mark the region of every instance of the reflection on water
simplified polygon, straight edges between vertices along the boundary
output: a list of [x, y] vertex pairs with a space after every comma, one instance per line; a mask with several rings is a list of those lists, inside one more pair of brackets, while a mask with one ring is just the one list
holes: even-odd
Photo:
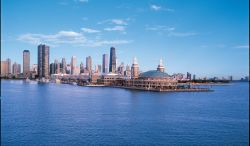
[[247, 83], [236, 83], [230, 86], [213, 86], [214, 92], [173, 92], [169, 93], [147, 92], [115, 88], [99, 87], [83, 87], [64, 84], [38, 84], [34, 82], [27, 83], [23, 81], [2, 80], [2, 144], [5, 145], [106, 145], [206, 145], [249, 145], [248, 118], [249, 112], [249, 92]]

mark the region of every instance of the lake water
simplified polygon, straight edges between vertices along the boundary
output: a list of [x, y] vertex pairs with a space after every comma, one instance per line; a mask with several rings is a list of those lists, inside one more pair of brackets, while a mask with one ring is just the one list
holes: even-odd
[[149, 92], [103, 87], [85, 87], [62, 84], [49, 84], [25, 83], [24, 81], [2, 80], [1, 86], [1, 144], [4, 146], [37, 146], [41, 145], [45, 146], [64, 145], [70, 146], [91, 145], [179, 145], [249, 145], [249, 83], [236, 83], [226, 86], [212, 86], [213, 92], [187, 92], [167, 93]]

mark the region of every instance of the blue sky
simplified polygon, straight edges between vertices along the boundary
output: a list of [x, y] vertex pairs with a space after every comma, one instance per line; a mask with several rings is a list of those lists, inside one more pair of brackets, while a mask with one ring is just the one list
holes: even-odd
[[188, 72], [195, 74], [199, 77], [227, 76], [232, 75], [236, 78], [244, 77], [249, 74], [249, 0], [243, 0], [137, 0], [41, 0], [2, 0], [1, 59], [11, 58], [12, 62], [22, 63], [22, 51], [27, 48], [31, 53], [31, 64], [37, 64], [37, 45], [43, 43], [50, 45], [50, 62], [65, 57], [68, 64], [72, 55], [77, 56], [78, 66], [82, 60], [85, 65], [85, 58], [90, 55], [93, 59], [93, 64], [101, 64], [102, 58], [102, 54], [109, 53], [110, 46], [114, 46], [117, 50], [118, 62], [131, 65], [133, 57], [137, 57], [141, 71], [156, 69], [160, 58], [162, 58], [166, 68], [166, 72], [170, 74], [177, 73], [184, 73]]

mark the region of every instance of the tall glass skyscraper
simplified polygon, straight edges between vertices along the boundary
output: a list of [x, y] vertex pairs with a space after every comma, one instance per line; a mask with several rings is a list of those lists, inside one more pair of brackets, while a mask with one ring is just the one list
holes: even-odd
[[24, 76], [28, 74], [27, 73], [31, 72], [30, 71], [30, 54], [29, 50], [24, 50], [23, 53], [23, 72]]
[[47, 46], [44, 44], [40, 44], [38, 47], [38, 77], [40, 78], [45, 77], [45, 78], [49, 77], [49, 72], [50, 74], [49, 69], [49, 46]]
[[109, 68], [109, 72], [115, 73], [116, 71], [116, 56], [115, 49], [116, 48], [112, 47], [110, 49], [110, 57]]
[[102, 72], [104, 73], [108, 73], [108, 54], [103, 54], [102, 67]]

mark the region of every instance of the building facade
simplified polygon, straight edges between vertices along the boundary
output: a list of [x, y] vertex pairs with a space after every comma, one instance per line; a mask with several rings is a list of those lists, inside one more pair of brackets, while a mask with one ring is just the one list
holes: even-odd
[[65, 74], [66, 74], [66, 59], [64, 58], [62, 58], [62, 64], [61, 62], [62, 66], [61, 69], [62, 67], [62, 73]]
[[40, 44], [38, 47], [38, 76], [39, 78], [46, 77], [44, 78], [49, 78], [49, 72], [50, 74], [49, 69], [49, 46], [43, 45], [45, 44]]
[[139, 76], [139, 66], [136, 58], [134, 58], [133, 61], [133, 63], [131, 67], [131, 78], [134, 79], [138, 78]]
[[71, 73], [72, 75], [75, 74], [76, 64], [77, 66], [77, 61], [76, 56], [72, 56], [71, 61]]
[[92, 72], [92, 60], [91, 56], [88, 56], [86, 59], [86, 69], [89, 73], [90, 75]]
[[16, 76], [17, 75], [21, 73], [21, 65], [16, 63], [16, 61], [12, 66], [12, 74]]
[[6, 61], [1, 61], [1, 76], [9, 75], [8, 74], [8, 62]]
[[30, 71], [30, 51], [28, 50], [24, 50], [23, 53], [23, 75], [26, 76]]
[[157, 71], [164, 72], [165, 70], [162, 59], [160, 59], [160, 62], [157, 68]]
[[109, 72], [108, 61], [108, 54], [103, 54], [102, 63], [102, 73], [108, 73]]
[[112, 47], [110, 49], [110, 57], [109, 68], [109, 72], [115, 73], [116, 71], [116, 58], [117, 60], [116, 55], [115, 49], [116, 48]]

